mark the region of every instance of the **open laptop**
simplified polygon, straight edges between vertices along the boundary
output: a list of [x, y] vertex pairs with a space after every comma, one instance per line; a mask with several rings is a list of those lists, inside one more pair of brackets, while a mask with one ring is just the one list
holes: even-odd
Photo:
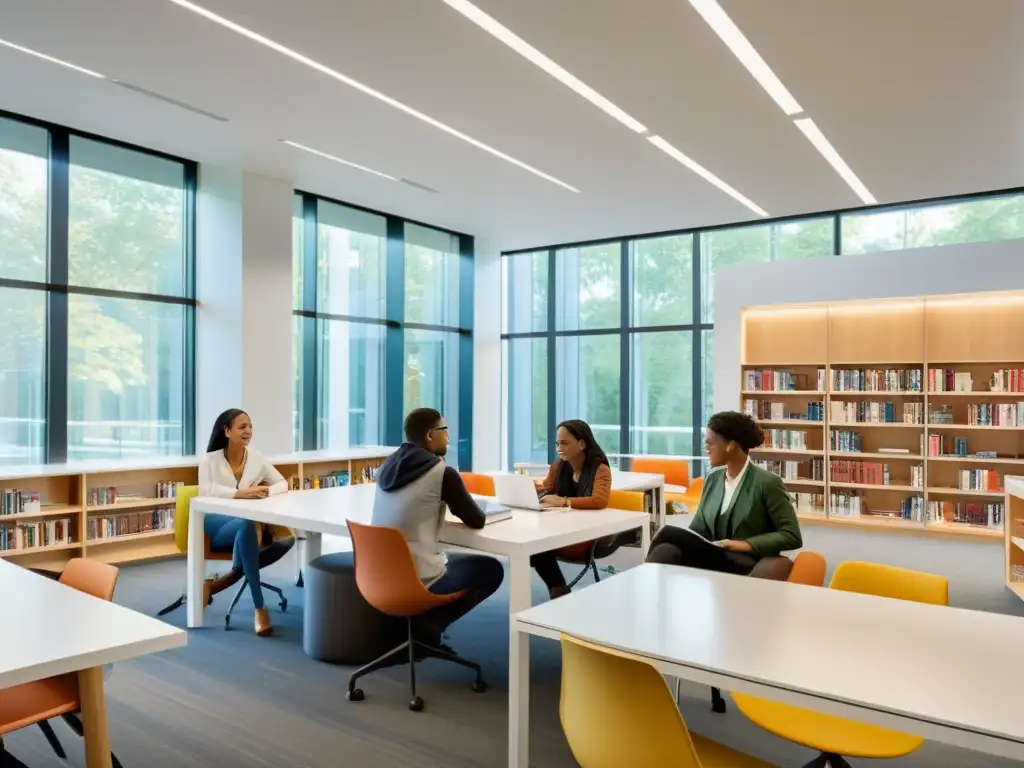
[[527, 476], [515, 474], [493, 475], [496, 497], [499, 502], [509, 507], [539, 511], [541, 508], [534, 480]]

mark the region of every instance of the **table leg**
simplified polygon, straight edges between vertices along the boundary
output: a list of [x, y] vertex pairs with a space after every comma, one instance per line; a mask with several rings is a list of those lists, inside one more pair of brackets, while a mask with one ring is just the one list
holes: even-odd
[[306, 539], [301, 554], [302, 555], [301, 566], [303, 570], [314, 560], [321, 556], [322, 550], [322, 536], [320, 532], [306, 531]]
[[111, 754], [103, 688], [103, 667], [94, 667], [77, 672], [84, 733], [85, 758], [87, 768], [111, 768]]
[[651, 527], [648, 521], [641, 528], [641, 552], [643, 561], [645, 562], [651, 543]]
[[655, 497], [657, 524], [657, 530], [660, 531], [666, 523], [667, 507], [664, 485], [660, 485], [655, 488]]
[[509, 557], [510, 589], [509, 699], [509, 768], [525, 768], [529, 765], [530, 661], [529, 653], [530, 635], [518, 630], [515, 619], [516, 614], [531, 607], [531, 570], [528, 556], [521, 555]]
[[187, 561], [187, 596], [186, 607], [188, 628], [194, 628], [203, 626], [205, 606], [203, 599], [203, 585], [205, 577], [205, 540], [204, 529], [205, 513], [192, 509], [190, 513], [189, 522]]

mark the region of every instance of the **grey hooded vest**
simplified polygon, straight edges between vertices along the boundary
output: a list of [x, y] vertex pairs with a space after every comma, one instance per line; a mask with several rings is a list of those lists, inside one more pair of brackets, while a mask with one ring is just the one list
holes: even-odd
[[441, 499], [442, 483], [446, 465], [439, 460], [436, 465], [416, 480], [396, 490], [384, 491], [378, 487], [375, 494], [371, 521], [373, 525], [397, 528], [402, 531], [409, 545], [418, 575], [424, 583], [429, 584], [443, 575], [446, 567], [446, 558], [439, 545], [439, 533], [444, 522], [446, 506]]

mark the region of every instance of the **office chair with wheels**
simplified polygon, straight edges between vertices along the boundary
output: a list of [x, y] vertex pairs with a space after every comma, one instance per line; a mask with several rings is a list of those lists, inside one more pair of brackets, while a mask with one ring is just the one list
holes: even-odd
[[476, 675], [472, 690], [481, 694], [487, 688], [480, 666], [457, 655], [414, 639], [413, 620], [431, 610], [451, 603], [463, 596], [464, 591], [442, 595], [433, 594], [424, 586], [417, 573], [408, 544], [402, 532], [394, 528], [358, 524], [350, 520], [347, 524], [353, 545], [356, 584], [361, 594], [372, 607], [384, 614], [405, 619], [407, 623], [407, 641], [356, 671], [350, 678], [346, 698], [352, 702], [364, 701], [364, 691], [355, 685], [361, 677], [393, 664], [404, 653], [408, 654], [411, 690], [410, 711], [422, 711], [425, 705], [423, 699], [417, 695], [415, 671], [418, 650], [424, 657], [433, 657], [455, 663], [474, 671]]

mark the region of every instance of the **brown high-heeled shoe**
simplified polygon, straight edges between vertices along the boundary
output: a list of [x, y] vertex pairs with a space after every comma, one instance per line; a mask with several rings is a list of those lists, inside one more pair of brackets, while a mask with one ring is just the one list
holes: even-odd
[[256, 635], [260, 637], [266, 637], [272, 635], [272, 626], [271, 626], [269, 610], [266, 606], [255, 610], [255, 614], [254, 627]]

